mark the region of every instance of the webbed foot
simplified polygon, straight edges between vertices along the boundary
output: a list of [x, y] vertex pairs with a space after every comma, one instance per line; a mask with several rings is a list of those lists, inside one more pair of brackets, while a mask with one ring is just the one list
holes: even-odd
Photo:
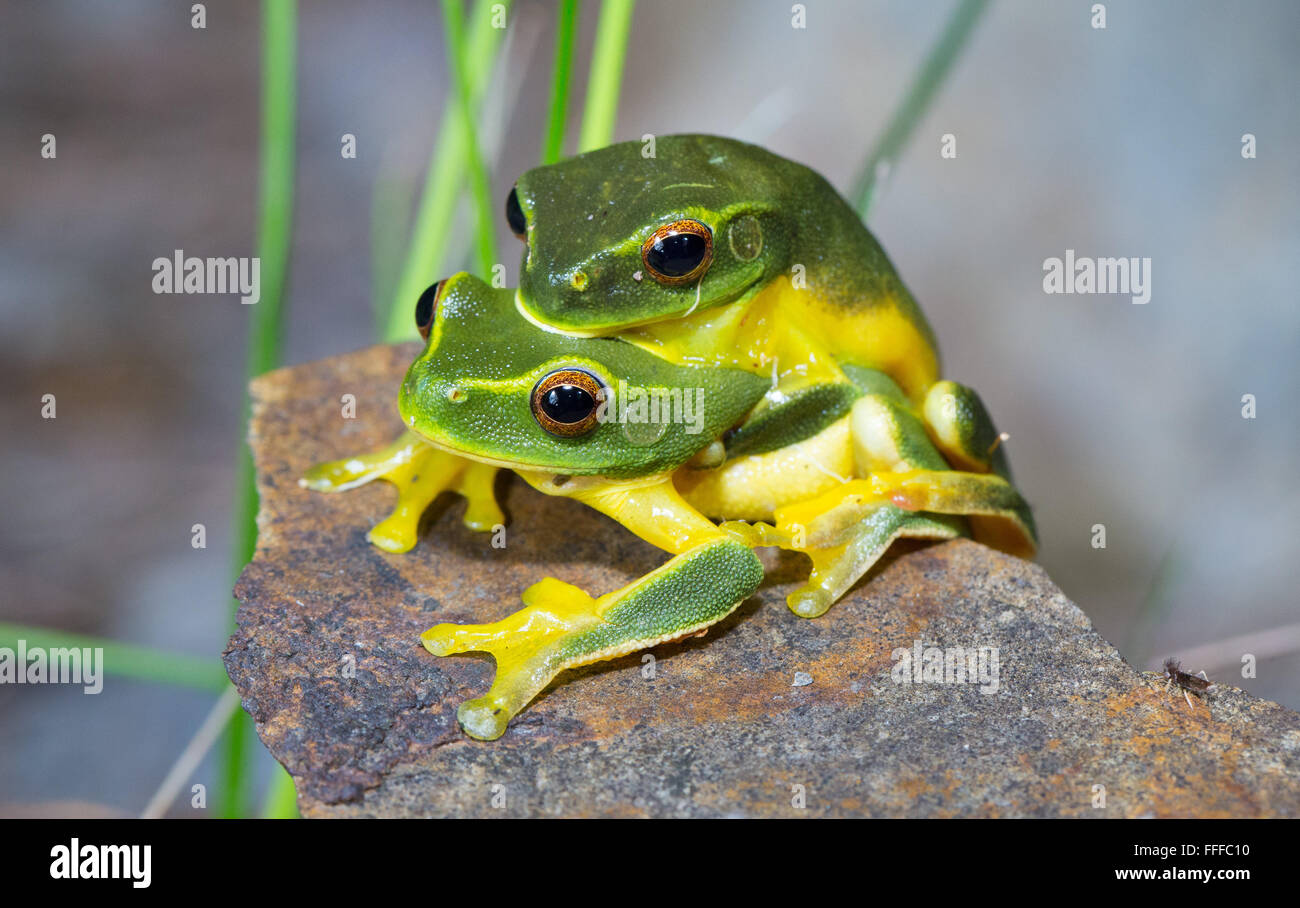
[[796, 615], [811, 618], [821, 616], [871, 568], [897, 538], [948, 539], [967, 534], [962, 519], [926, 513], [912, 513], [895, 506], [857, 483], [850, 483], [817, 498], [777, 510], [774, 525], [727, 522], [720, 527], [755, 546], [775, 545], [807, 554], [814, 564], [806, 585], [787, 595], [787, 605]]
[[421, 640], [428, 651], [438, 656], [477, 651], [492, 653], [497, 665], [495, 680], [485, 696], [467, 701], [458, 708], [458, 718], [467, 735], [484, 741], [501, 737], [510, 719], [526, 706], [560, 671], [633, 652], [656, 644], [696, 634], [725, 617], [755, 590], [762, 578], [762, 565], [748, 547], [731, 538], [719, 538], [698, 545], [624, 588], [597, 598], [574, 586], [548, 577], [523, 592], [524, 608], [499, 621], [487, 624], [440, 624], [423, 633]]
[[409, 551], [417, 541], [419, 520], [426, 509], [442, 491], [452, 491], [464, 496], [469, 503], [462, 522], [472, 530], [487, 531], [504, 522], [504, 515], [496, 502], [493, 486], [497, 468], [463, 458], [434, 447], [413, 432], [407, 431], [393, 443], [378, 451], [319, 464], [307, 472], [299, 481], [300, 486], [322, 492], [345, 491], [381, 478], [398, 488], [398, 502], [392, 513], [368, 532], [367, 539], [382, 550], [397, 553]]

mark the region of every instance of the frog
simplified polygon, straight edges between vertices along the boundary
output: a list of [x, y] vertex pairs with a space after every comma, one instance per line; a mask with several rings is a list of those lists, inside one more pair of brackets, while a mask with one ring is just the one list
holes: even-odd
[[[618, 143], [522, 173], [505, 199], [508, 227], [525, 245], [515, 303], [522, 315], [545, 330], [580, 336], [616, 335], [677, 363], [713, 362], [773, 376], [775, 397], [789, 398], [808, 393], [825, 400], [828, 386], [852, 387], [844, 363], [883, 372], [897, 384], [948, 462], [962, 470], [1011, 476], [1002, 442], [978, 393], [966, 386], [941, 378], [935, 333], [878, 241], [829, 182], [813, 169], [752, 144], [720, 136], [686, 134], [659, 136], [652, 142]], [[846, 414], [853, 394], [839, 393], [837, 415]]]
[[[898, 538], [941, 540], [970, 536], [1026, 558], [1037, 542], [1030, 507], [1013, 484], [997, 471], [956, 469], [927, 428], [923, 405], [884, 370], [846, 358], [830, 373], [845, 380], [812, 382], [786, 393], [777, 369], [757, 370], [733, 356], [676, 357], [626, 334], [580, 335], [548, 329], [520, 311], [517, 288], [497, 288], [463, 272], [429, 286], [416, 303], [415, 320], [424, 344], [401, 382], [397, 404], [406, 432], [386, 449], [318, 464], [299, 481], [309, 490], [334, 492], [382, 479], [398, 487], [397, 506], [368, 533], [372, 543], [391, 552], [409, 551], [417, 542], [419, 517], [438, 495], [449, 490], [467, 499], [462, 521], [470, 530], [487, 531], [505, 520], [495, 495], [497, 471], [507, 470], [544, 495], [570, 498], [600, 513], [667, 554], [665, 563], [614, 591], [589, 591], [547, 576], [522, 591], [522, 608], [498, 621], [477, 624], [439, 623], [421, 634], [422, 645], [436, 657], [483, 651], [495, 658], [496, 673], [487, 692], [457, 706], [460, 728], [473, 739], [493, 741], [561, 672], [707, 633], [761, 588], [766, 571], [755, 551], [768, 546], [805, 554], [812, 564], [807, 581], [785, 598], [792, 613], [803, 618], [820, 618], [864, 576]], [[969, 400], [958, 400], [938, 415], [947, 435], [977, 449], [989, 431]], [[760, 346], [791, 327], [775, 320], [738, 330], [733, 306], [710, 307], [733, 318], [698, 327]], [[657, 399], [659, 407], [635, 407], [632, 402]], [[805, 373], [822, 375], [810, 358]]]

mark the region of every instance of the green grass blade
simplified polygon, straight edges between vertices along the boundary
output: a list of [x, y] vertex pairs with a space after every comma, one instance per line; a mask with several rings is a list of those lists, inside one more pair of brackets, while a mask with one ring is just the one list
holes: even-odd
[[489, 177], [481, 152], [475, 120], [470, 77], [465, 51], [463, 11], [460, 0], [441, 0], [450, 73], [464, 141], [465, 157], [476, 221], [476, 243], [481, 276], [488, 279], [496, 262], [495, 221], [493, 217]]
[[0, 622], [0, 647], [16, 649], [19, 640], [25, 641], [28, 650], [38, 647], [48, 650], [58, 648], [103, 649], [103, 670], [107, 675], [141, 681], [188, 687], [208, 691], [221, 691], [230, 683], [220, 661], [159, 650], [153, 648], [51, 629]]
[[398, 273], [402, 266], [408, 227], [414, 205], [412, 188], [404, 181], [386, 174], [382, 171], [376, 178], [372, 193], [370, 215], [371, 306], [373, 322], [373, 337], [382, 337], [386, 329], [389, 302], [393, 297]]
[[[452, 102], [444, 113], [437, 141], [429, 163], [423, 192], [408, 246], [406, 259], [388, 308], [384, 340], [391, 342], [414, 339], [418, 337], [412, 311], [419, 294], [433, 281], [446, 276], [440, 272], [444, 262], [446, 245], [466, 171], [466, 136], [457, 104]], [[487, 85], [504, 31], [493, 27], [493, 7], [499, 3], [510, 9], [510, 0], [478, 0], [473, 8], [468, 36], [467, 65], [472, 106], [476, 108]]]
[[930, 51], [883, 133], [872, 150], [856, 181], [852, 196], [860, 216], [866, 220], [879, 184], [892, 168], [915, 128], [926, 112], [988, 4], [988, 0], [960, 0], [939, 39]]
[[267, 790], [262, 809], [262, 817], [270, 819], [292, 819], [299, 817], [296, 798], [296, 789], [292, 778], [282, 765], [277, 764]]
[[578, 151], [583, 152], [609, 145], [613, 138], [627, 46], [635, 4], [634, 0], [604, 0], [598, 22], [591, 64]]
[[[296, 88], [296, 0], [264, 0], [262, 7], [263, 31], [259, 206], [257, 252], [261, 262], [261, 297], [251, 313], [248, 346], [247, 375], [250, 379], [279, 365], [282, 343], [283, 299], [287, 276], [293, 211]], [[235, 718], [227, 733], [218, 802], [218, 815], [235, 817], [243, 812], [247, 787], [244, 768], [252, 721], [243, 713]], [[251, 560], [256, 546], [256, 514], [258, 501], [251, 455], [245, 442], [240, 449], [234, 524], [236, 535], [234, 554], [236, 573]], [[246, 427], [251, 408], [246, 389], [241, 427]]]
[[544, 138], [541, 155], [541, 163], [545, 165], [558, 161], [563, 155], [563, 147], [568, 109], [568, 99], [578, 15], [578, 0], [561, 0], [557, 15], [557, 24], [547, 130]]

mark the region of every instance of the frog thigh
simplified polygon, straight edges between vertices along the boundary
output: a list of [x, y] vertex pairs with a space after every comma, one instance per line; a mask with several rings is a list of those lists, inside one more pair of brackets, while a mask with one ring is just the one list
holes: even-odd
[[426, 649], [438, 656], [474, 651], [490, 652], [497, 660], [496, 678], [485, 696], [462, 703], [457, 716], [466, 734], [484, 741], [501, 737], [510, 719], [527, 705], [560, 671], [619, 656], [700, 632], [728, 615], [758, 587], [764, 573], [760, 561], [744, 543], [721, 534], [680, 554], [632, 584], [598, 598], [551, 577], [528, 588], [522, 596], [525, 607], [502, 620], [488, 624], [471, 625], [439, 624], [421, 635]]
[[950, 539], [969, 532], [961, 518], [914, 512], [891, 501], [890, 488], [876, 489], [869, 479], [849, 479], [852, 475], [871, 477], [874, 471], [909, 470], [947, 470], [947, 464], [930, 441], [918, 419], [903, 408], [906, 400], [889, 378], [877, 372], [881, 385], [858, 382], [865, 394], [855, 402], [846, 420], [849, 436], [845, 454], [849, 461], [843, 478], [827, 487], [813, 487], [799, 500], [775, 508], [775, 526], [727, 522], [721, 527], [754, 545], [776, 545], [807, 553], [814, 564], [807, 584], [786, 597], [790, 609], [802, 617], [819, 617], [871, 568], [896, 538]]
[[381, 549], [396, 553], [409, 551], [417, 541], [419, 520], [425, 510], [442, 491], [455, 491], [468, 499], [468, 506], [462, 522], [470, 529], [484, 531], [504, 522], [504, 515], [495, 501], [494, 478], [498, 469], [439, 450], [413, 432], [407, 431], [390, 445], [378, 451], [319, 464], [311, 469], [299, 481], [300, 486], [317, 491], [331, 492], [348, 490], [378, 479], [390, 482], [398, 488], [398, 502], [392, 513], [368, 532], [367, 539]]
[[796, 614], [811, 618], [822, 614], [867, 571], [895, 539], [902, 537], [944, 539], [973, 532], [980, 541], [1020, 556], [1032, 555], [1034, 544], [1033, 516], [1016, 490], [1002, 476], [953, 471], [930, 438], [922, 421], [907, 408], [906, 400], [887, 377], [859, 375], [859, 386], [866, 392], [854, 405], [849, 417], [857, 479], [776, 511], [775, 527], [758, 526], [747, 528], [724, 524], [723, 528], [749, 539], [752, 545], [773, 544], [807, 552], [814, 565], [807, 585], [788, 596], [787, 603]]
[[[1000, 472], [952, 470], [931, 442], [922, 422], [898, 402], [884, 395], [868, 394], [856, 402], [850, 418], [859, 475], [869, 476], [869, 497], [881, 497], [908, 511], [927, 511], [968, 517], [975, 539], [1019, 557], [1032, 557], [1036, 549], [1036, 531], [1030, 508], [1018, 491]], [[953, 396], [955, 384], [945, 382], [935, 386], [952, 386], [927, 397], [927, 401]], [[963, 401], [979, 403], [972, 391]], [[966, 433], [966, 445], [977, 436]]]

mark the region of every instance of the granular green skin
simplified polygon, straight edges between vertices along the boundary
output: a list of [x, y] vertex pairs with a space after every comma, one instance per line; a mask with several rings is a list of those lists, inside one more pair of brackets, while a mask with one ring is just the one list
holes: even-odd
[[[834, 188], [815, 171], [754, 145], [718, 136], [689, 134], [657, 137], [654, 157], [646, 157], [643, 142], [623, 142], [525, 172], [516, 183], [519, 202], [529, 224], [520, 279], [520, 303], [533, 319], [564, 331], [603, 332], [743, 299], [800, 265], [807, 284], [823, 301], [847, 307], [894, 306], [916, 325], [933, 349], [935, 336], [880, 245]], [[674, 286], [659, 283], [644, 273], [640, 247], [655, 228], [685, 218], [699, 219], [713, 230], [713, 259], [702, 281]], [[582, 274], [580, 290], [573, 283], [576, 274]]]

